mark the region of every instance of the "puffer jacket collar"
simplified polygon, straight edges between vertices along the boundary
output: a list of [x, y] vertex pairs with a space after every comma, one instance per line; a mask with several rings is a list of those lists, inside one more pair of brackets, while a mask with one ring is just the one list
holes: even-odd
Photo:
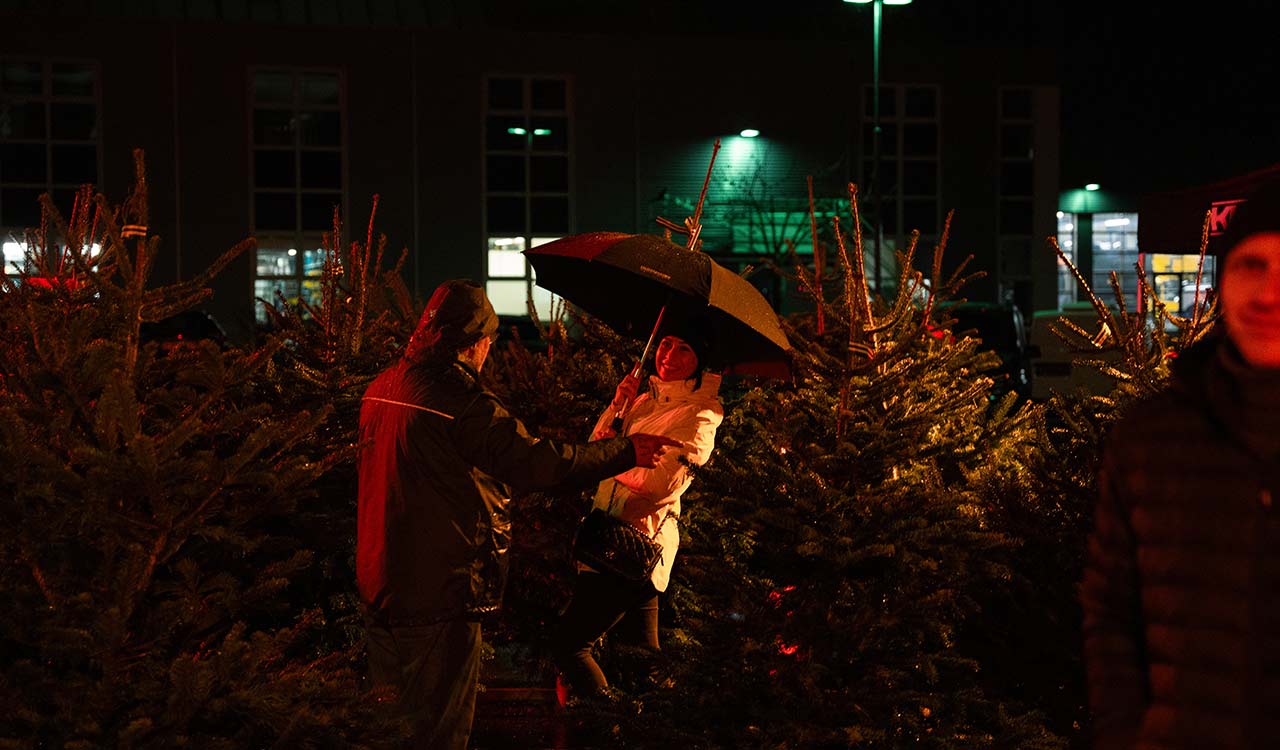
[[710, 403], [714, 401], [718, 393], [722, 378], [719, 374], [704, 372], [700, 386], [696, 390], [694, 387], [695, 379], [671, 381], [664, 381], [654, 374], [649, 377], [649, 389], [651, 397], [655, 402], [660, 404], [685, 402], [696, 403]]

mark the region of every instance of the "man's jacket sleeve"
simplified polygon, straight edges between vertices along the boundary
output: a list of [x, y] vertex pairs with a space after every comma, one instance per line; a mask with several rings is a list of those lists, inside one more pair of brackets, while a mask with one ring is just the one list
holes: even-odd
[[1095, 750], [1127, 750], [1132, 747], [1149, 701], [1143, 628], [1140, 606], [1135, 538], [1123, 500], [1122, 489], [1118, 484], [1118, 467], [1111, 451], [1106, 451], [1103, 465], [1097, 476], [1098, 497], [1093, 528], [1089, 538], [1080, 592], [1083, 618], [1084, 654]]
[[635, 453], [629, 438], [619, 437], [582, 444], [564, 444], [534, 436], [490, 394], [486, 393], [474, 400], [456, 419], [451, 432], [460, 455], [483, 472], [515, 488], [526, 490], [547, 488], [566, 482], [593, 483], [635, 466]]

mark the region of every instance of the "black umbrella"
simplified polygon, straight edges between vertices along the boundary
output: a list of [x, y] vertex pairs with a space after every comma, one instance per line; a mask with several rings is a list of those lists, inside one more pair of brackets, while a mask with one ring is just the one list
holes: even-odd
[[596, 232], [570, 236], [524, 251], [535, 272], [538, 285], [558, 295], [622, 333], [637, 337], [652, 336], [661, 315], [669, 330], [678, 331], [689, 325], [707, 326], [712, 337], [710, 363], [734, 373], [789, 379], [792, 349], [770, 304], [749, 281], [719, 264], [701, 251], [685, 249], [657, 235]]

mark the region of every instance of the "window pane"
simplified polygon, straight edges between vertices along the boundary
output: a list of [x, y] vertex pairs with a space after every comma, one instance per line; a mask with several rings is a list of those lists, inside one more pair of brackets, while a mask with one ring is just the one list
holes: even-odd
[[0, 64], [0, 87], [5, 93], [22, 94], [43, 94], [41, 66], [39, 62], [25, 62], [11, 61]]
[[912, 88], [906, 89], [904, 104], [906, 117], [924, 117], [931, 118], [936, 116], [936, 91], [931, 88]]
[[522, 234], [525, 230], [525, 203], [524, 198], [491, 196], [487, 200], [487, 229], [490, 233], [499, 234]]
[[319, 307], [322, 303], [322, 284], [317, 280], [304, 280], [302, 283], [302, 298], [313, 307]]
[[294, 145], [293, 126], [293, 118], [290, 112], [281, 110], [255, 109], [254, 114], [254, 144], [259, 145], [267, 145], [290, 146]]
[[530, 287], [530, 295], [537, 314], [540, 320], [544, 322], [551, 320], [551, 313], [552, 293], [547, 290], [537, 286]]
[[934, 234], [938, 231], [937, 204], [935, 200], [903, 199], [903, 218], [906, 231], [917, 229], [924, 235]]
[[1000, 230], [1002, 234], [1031, 234], [1033, 225], [1032, 203], [1028, 200], [1015, 200], [1005, 199], [1000, 201]]
[[1031, 272], [1031, 259], [1033, 251], [1033, 246], [1030, 238], [1006, 238], [1001, 240], [1000, 245], [1001, 273], [1008, 276], [1028, 276]]
[[1032, 132], [1030, 125], [1002, 125], [1001, 130], [1001, 157], [1029, 159], [1033, 157]]
[[32, 139], [45, 137], [45, 103], [41, 101], [2, 101], [0, 105], [0, 138]]
[[[898, 125], [894, 123], [881, 123], [880, 154], [896, 154], [898, 145]], [[874, 127], [869, 122], [862, 130], [864, 155], [869, 158], [874, 151]]]
[[903, 154], [913, 156], [932, 156], [937, 154], [937, 127], [933, 124], [912, 123], [903, 125]]
[[531, 118], [532, 132], [532, 148], [536, 151], [567, 151], [569, 134], [567, 117], [540, 116]]
[[95, 146], [69, 145], [55, 145], [51, 147], [52, 167], [52, 181], [56, 183], [72, 184], [97, 183], [97, 150]]
[[55, 206], [64, 218], [69, 220], [76, 202], [78, 190], [68, 188], [50, 190], [50, 198]]
[[52, 137], [58, 139], [91, 140], [97, 138], [97, 124], [96, 105], [92, 103], [76, 102], [54, 102], [50, 104]]
[[[497, 251], [522, 252], [525, 247], [525, 241], [523, 237], [489, 237], [487, 243], [489, 251]], [[532, 245], [537, 248], [538, 244], [536, 237]]]
[[302, 218], [301, 227], [304, 231], [309, 230], [322, 231], [332, 229], [334, 212], [341, 204], [341, 194], [331, 193], [322, 193], [320, 194], [303, 194], [301, 198]]
[[254, 220], [255, 228], [259, 230], [268, 229], [277, 229], [294, 230], [296, 226], [296, 196], [290, 193], [269, 193], [257, 192], [254, 197], [255, 213]]
[[26, 268], [26, 258], [25, 247], [22, 243], [15, 241], [4, 241], [0, 246], [5, 264], [4, 272], [14, 274]]
[[1007, 119], [1030, 119], [1032, 115], [1032, 97], [1030, 89], [1005, 89], [1001, 95], [1001, 117]]
[[33, 144], [25, 143], [0, 144], [0, 181], [7, 183], [45, 183], [47, 174], [46, 155], [46, 146], [41, 143]]
[[255, 270], [255, 276], [293, 276], [296, 272], [296, 251], [291, 251], [287, 249], [272, 249], [260, 247], [257, 251]]
[[542, 192], [568, 192], [568, 158], [559, 156], [531, 158], [531, 190]]
[[491, 277], [510, 277], [525, 278], [525, 257], [520, 253], [507, 250], [489, 250], [488, 254], [487, 275]]
[[294, 152], [281, 150], [254, 150], [254, 182], [256, 187], [290, 188], [295, 186], [295, 175]]
[[336, 112], [315, 111], [300, 113], [298, 117], [300, 125], [301, 144], [309, 146], [336, 146], [341, 145], [341, 120], [340, 113]]
[[255, 279], [254, 285], [255, 305], [255, 319], [258, 324], [266, 324], [268, 320], [263, 304], [256, 299], [263, 299], [275, 306], [279, 304], [276, 294], [277, 290], [285, 297], [286, 301], [297, 299], [298, 282], [294, 281], [274, 279]]
[[1026, 161], [1018, 162], [1003, 162], [1001, 166], [1001, 176], [1000, 191], [1002, 195], [1011, 196], [1031, 196], [1033, 192], [1033, 173], [1032, 162]]
[[493, 78], [488, 81], [489, 90], [488, 105], [490, 109], [507, 109], [524, 110], [523, 87], [523, 81], [519, 79]]
[[566, 234], [569, 230], [569, 203], [567, 197], [533, 197], [531, 201], [531, 229], [533, 233], [560, 234]]
[[259, 72], [254, 74], [253, 83], [253, 97], [255, 102], [289, 104], [293, 102], [293, 74], [285, 72]]
[[547, 80], [532, 80], [531, 85], [532, 102], [531, 107], [535, 110], [564, 110], [566, 101], [565, 90], [565, 82], [561, 80]]
[[342, 173], [341, 154], [335, 151], [329, 152], [303, 151], [301, 155], [301, 181], [303, 187], [342, 189]]
[[[322, 275], [325, 256], [325, 252], [322, 248], [303, 251], [303, 275], [312, 277]], [[309, 284], [313, 282], [306, 282]]]
[[516, 316], [527, 315], [528, 291], [527, 281], [522, 280], [489, 280], [486, 284], [487, 295], [497, 314]]
[[496, 192], [525, 191], [525, 156], [515, 156], [490, 155], [486, 159], [487, 190]]
[[[896, 89], [882, 86], [880, 93], [880, 112], [881, 118], [896, 117]], [[866, 118], [872, 118], [874, 113], [873, 104], [874, 86], [864, 87], [864, 101]]]
[[52, 94], [56, 96], [92, 96], [94, 92], [95, 73], [92, 66], [79, 63], [53, 63], [52, 68]]
[[17, 188], [6, 188], [0, 191], [0, 224], [8, 227], [25, 228], [39, 226], [41, 215], [39, 204], [39, 196], [43, 191], [39, 189]]
[[[276, 291], [280, 291], [288, 302], [296, 300], [298, 294], [299, 282], [295, 280], [281, 279], [255, 279], [254, 286], [254, 292], [255, 298], [262, 298], [273, 304], [277, 304]], [[265, 316], [261, 319], [265, 322]]]
[[903, 163], [904, 179], [904, 195], [934, 195], [938, 192], [937, 169], [937, 163], [932, 161], [919, 162], [915, 161]]
[[497, 115], [492, 115], [487, 118], [487, 130], [486, 147], [490, 150], [505, 150], [524, 151], [529, 138], [527, 125], [523, 117], [517, 117]]
[[877, 181], [881, 193], [886, 196], [890, 196], [896, 193], [897, 187], [896, 162], [888, 161], [882, 159], [880, 171], [878, 176], [872, 171], [872, 162], [868, 161], [863, 162], [863, 177], [864, 183], [860, 186], [859, 195], [859, 200], [865, 209], [872, 196], [874, 195]]
[[338, 106], [340, 99], [340, 93], [339, 78], [337, 74], [325, 74], [311, 73], [301, 75], [301, 102], [305, 105], [325, 105]]

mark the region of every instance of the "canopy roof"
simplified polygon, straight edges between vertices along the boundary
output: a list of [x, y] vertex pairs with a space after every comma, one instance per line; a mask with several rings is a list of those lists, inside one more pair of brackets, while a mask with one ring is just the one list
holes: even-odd
[[[1203, 225], [1208, 214], [1209, 220], [1208, 255], [1218, 255], [1229, 224], [1239, 204], [1265, 192], [1261, 199], [1274, 201], [1280, 190], [1266, 188], [1280, 188], [1280, 163], [1221, 181], [1181, 190], [1150, 194], [1140, 198], [1138, 244], [1144, 253], [1198, 254]], [[1280, 204], [1268, 209], [1280, 213]]]

